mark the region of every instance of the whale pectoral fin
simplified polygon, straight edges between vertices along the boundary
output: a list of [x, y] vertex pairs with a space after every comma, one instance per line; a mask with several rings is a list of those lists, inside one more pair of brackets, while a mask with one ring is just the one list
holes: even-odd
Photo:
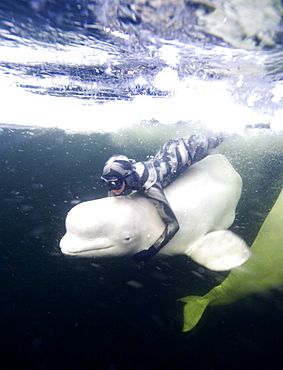
[[203, 297], [197, 296], [190, 296], [182, 298], [177, 300], [187, 303], [184, 307], [184, 322], [182, 331], [185, 332], [189, 331], [198, 323], [201, 318], [203, 314], [203, 313], [210, 302], [210, 300]]
[[241, 265], [248, 260], [251, 254], [250, 250], [244, 240], [229, 230], [225, 230], [221, 231], [216, 231], [210, 233], [197, 240], [185, 253], [198, 263], [211, 270], [218, 271], [224, 271], [229, 270]]

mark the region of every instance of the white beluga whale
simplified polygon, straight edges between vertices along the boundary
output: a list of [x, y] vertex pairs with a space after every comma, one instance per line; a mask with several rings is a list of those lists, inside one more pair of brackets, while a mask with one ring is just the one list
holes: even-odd
[[[229, 270], [242, 264], [250, 257], [250, 251], [244, 240], [228, 229], [235, 219], [235, 210], [241, 194], [242, 184], [241, 178], [226, 158], [220, 154], [208, 156], [190, 167], [169, 186], [165, 190], [166, 196], [179, 222], [180, 228], [176, 235], [158, 252], [157, 257], [171, 256], [178, 254], [185, 254], [203, 266], [212, 270], [219, 271]], [[136, 192], [128, 196], [110, 197], [84, 202], [77, 205], [68, 213], [66, 220], [66, 233], [60, 242], [61, 252], [67, 255], [91, 257], [99, 257], [133, 255], [150, 247], [157, 239], [164, 229], [164, 225], [152, 201]]]

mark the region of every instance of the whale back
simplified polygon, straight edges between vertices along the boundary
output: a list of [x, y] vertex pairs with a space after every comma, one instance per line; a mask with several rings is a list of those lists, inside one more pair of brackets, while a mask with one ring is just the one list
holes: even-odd
[[241, 195], [242, 185], [242, 179], [224, 155], [216, 154], [207, 157], [188, 168], [186, 172], [174, 181], [165, 191], [166, 196], [179, 222], [180, 230], [175, 236], [163, 249], [163, 253], [171, 253], [172, 249], [177, 253], [184, 253], [184, 245], [186, 245], [185, 253], [188, 253], [190, 246], [201, 237], [211, 231], [224, 230], [230, 227], [235, 218], [235, 210]]

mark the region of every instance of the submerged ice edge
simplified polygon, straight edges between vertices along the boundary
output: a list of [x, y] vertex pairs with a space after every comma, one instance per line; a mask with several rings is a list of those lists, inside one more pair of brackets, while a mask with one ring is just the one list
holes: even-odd
[[[283, 109], [279, 107], [283, 97], [283, 86], [280, 82], [264, 80], [266, 63], [272, 57], [268, 53], [249, 51], [218, 46], [205, 47], [198, 44], [185, 44], [175, 41], [159, 40], [158, 44], [146, 47], [133, 55], [131, 50], [122, 49], [117, 45], [100, 41], [93, 38], [74, 39], [72, 44], [48, 44], [38, 41], [31, 45], [30, 40], [18, 37], [14, 40], [2, 40], [0, 47], [0, 95], [1, 101], [0, 124], [25, 126], [54, 127], [73, 132], [113, 132], [146, 121], [156, 120], [163, 124], [172, 124], [182, 121], [200, 124], [214, 131], [224, 131], [242, 133], [246, 125], [267, 124], [274, 130], [282, 130]], [[97, 74], [89, 72], [99, 67]], [[209, 78], [213, 74], [217, 78]]]
[[[157, 75], [153, 83], [158, 88], [162, 90], [169, 90], [168, 95], [163, 97], [140, 95], [133, 96], [132, 100], [115, 99], [102, 103], [94, 98], [84, 99], [68, 96], [63, 94], [59, 97], [43, 94], [34, 94], [12, 82], [12, 76], [2, 75], [0, 89], [1, 106], [0, 123], [6, 125], [31, 126], [50, 128], [58, 128], [73, 132], [113, 132], [139, 124], [145, 121], [155, 120], [165, 125], [172, 124], [182, 121], [201, 125], [213, 131], [219, 131], [243, 133], [247, 125], [268, 124], [273, 131], [283, 131], [283, 109], [278, 108], [283, 95], [283, 89], [280, 83], [270, 86], [270, 90], [266, 92], [260, 98], [260, 92], [252, 92], [241, 100], [236, 101], [237, 91], [242, 89], [242, 79], [237, 80], [232, 89], [229, 80], [217, 80], [205, 81], [192, 76], [180, 81], [174, 70], [169, 71], [165, 68], [162, 72], [163, 76]], [[265, 109], [259, 109], [256, 104], [258, 99], [262, 99], [267, 95], [271, 103], [266, 103]]]

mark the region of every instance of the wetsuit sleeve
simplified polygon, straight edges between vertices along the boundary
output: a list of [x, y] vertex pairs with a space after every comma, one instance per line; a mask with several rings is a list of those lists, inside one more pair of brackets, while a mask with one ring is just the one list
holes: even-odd
[[175, 215], [172, 210], [164, 193], [162, 188], [158, 184], [154, 184], [153, 186], [144, 193], [144, 195], [153, 200], [161, 218], [165, 224], [165, 228], [163, 232], [157, 240], [148, 250], [144, 250], [136, 254], [133, 258], [137, 261], [147, 261], [151, 258], [163, 247], [172, 239], [179, 229], [179, 224]]
[[190, 164], [192, 164], [199, 161], [209, 154], [210, 154], [211, 150], [215, 148], [219, 145], [221, 144], [225, 137], [224, 134], [221, 133], [214, 136], [207, 137], [205, 136], [197, 135], [193, 135], [188, 138], [183, 138], [183, 141], [186, 149], [189, 155], [191, 162]]

